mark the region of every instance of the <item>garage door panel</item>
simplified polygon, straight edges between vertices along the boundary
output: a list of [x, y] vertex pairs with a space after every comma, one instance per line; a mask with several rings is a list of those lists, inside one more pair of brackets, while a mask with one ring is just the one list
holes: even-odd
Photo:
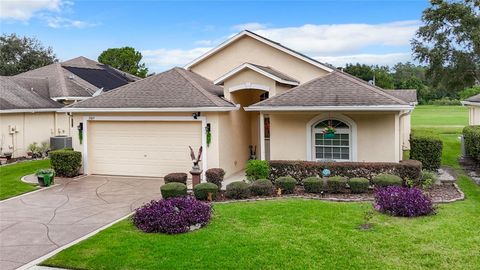
[[198, 149], [201, 145], [201, 122], [119, 122], [115, 121], [107, 122], [89, 122], [89, 172], [96, 174], [147, 176], [160, 177], [171, 172], [188, 172], [191, 167], [191, 162], [188, 145]]

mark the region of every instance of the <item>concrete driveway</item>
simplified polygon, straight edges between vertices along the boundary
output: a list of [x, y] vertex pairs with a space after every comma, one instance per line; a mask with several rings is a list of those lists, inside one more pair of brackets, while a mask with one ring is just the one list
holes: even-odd
[[79, 178], [60, 181], [61, 185], [0, 202], [0, 270], [15, 269], [25, 265], [43, 256], [107, 225], [129, 214], [136, 208], [151, 200], [160, 198], [160, 187], [163, 183], [163, 179], [127, 177], [99, 176], [87, 176]]

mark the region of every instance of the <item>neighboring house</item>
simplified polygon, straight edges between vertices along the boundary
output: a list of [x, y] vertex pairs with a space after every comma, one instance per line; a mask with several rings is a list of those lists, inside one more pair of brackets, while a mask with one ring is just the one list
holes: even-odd
[[48, 142], [51, 136], [66, 135], [71, 136], [73, 130], [67, 114], [63, 112], [57, 112], [58, 109], [66, 105], [86, 99], [134, 81], [139, 78], [83, 57], [79, 57], [60, 63], [56, 63], [13, 76], [1, 77], [0, 94], [0, 155], [6, 153], [12, 153], [14, 157], [25, 156], [29, 144], [35, 142], [39, 143]]
[[469, 108], [469, 125], [480, 125], [480, 94], [479, 94], [469, 98], [464, 101], [461, 103]]
[[[74, 148], [83, 152], [85, 174], [102, 174], [159, 177], [171, 172], [188, 172], [192, 167], [188, 146], [193, 146], [196, 152], [203, 145], [202, 168], [222, 167], [229, 176], [245, 168], [252, 147], [258, 159], [287, 160], [398, 162], [402, 159], [403, 143], [408, 140], [410, 129], [403, 128], [405, 120], [413, 109], [415, 100], [410, 90], [407, 98], [399, 91], [389, 91], [379, 88], [249, 31], [243, 31], [182, 68], [175, 68], [64, 108], [60, 111], [73, 113], [73, 127], [81, 126], [83, 133], [83, 143], [74, 135]], [[321, 131], [327, 126], [335, 126], [336, 134], [334, 139], [325, 138]]]

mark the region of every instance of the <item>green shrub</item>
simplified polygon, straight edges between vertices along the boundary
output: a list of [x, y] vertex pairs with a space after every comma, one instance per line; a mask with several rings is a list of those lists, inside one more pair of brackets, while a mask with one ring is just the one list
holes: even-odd
[[464, 142], [465, 150], [467, 155], [478, 161], [480, 161], [480, 126], [466, 126], [463, 130]]
[[246, 166], [245, 172], [246, 174], [247, 180], [251, 181], [259, 179], [263, 179], [268, 178], [270, 171], [270, 167], [268, 163], [268, 161], [262, 160], [249, 160]]
[[461, 101], [457, 99], [452, 99], [448, 97], [444, 97], [440, 99], [431, 100], [426, 103], [429, 105], [443, 105], [448, 106], [457, 105], [461, 105]]
[[303, 180], [303, 181], [305, 192], [310, 193], [321, 193], [321, 192], [326, 190], [324, 186], [324, 183], [322, 179], [318, 177], [309, 177]]
[[60, 176], [69, 177], [73, 177], [77, 175], [82, 163], [82, 156], [81, 152], [68, 150], [62, 150], [57, 150], [49, 152], [52, 167], [55, 171], [56, 175]]
[[470, 97], [474, 96], [478, 94], [480, 94], [480, 86], [475, 86], [473, 87], [467, 88], [463, 90], [458, 93], [461, 100], [464, 100]]
[[222, 187], [222, 183], [224, 179], [225, 173], [225, 172], [223, 169], [219, 168], [209, 168], [205, 173], [206, 178], [207, 182], [212, 183], [217, 185], [219, 189]]
[[251, 192], [253, 195], [262, 196], [267, 196], [272, 194], [273, 192], [273, 187], [274, 187], [272, 183], [269, 179], [260, 179], [255, 181], [254, 181], [250, 187]]
[[188, 175], [185, 173], [171, 173], [164, 176], [164, 179], [165, 183], [174, 183], [174, 182], [178, 183], [187, 184], [187, 179]]
[[186, 196], [187, 194], [187, 187], [185, 184], [176, 182], [172, 182], [162, 185], [160, 188], [162, 196], [165, 199], [173, 197], [179, 197]]
[[275, 180], [275, 186], [278, 190], [279, 187], [281, 189], [283, 194], [289, 194], [293, 193], [296, 185], [296, 180], [292, 177], [286, 176], [288, 177], [280, 177]]
[[246, 183], [243, 181], [238, 181], [230, 183], [226, 186], [226, 190], [225, 195], [227, 198], [238, 199], [244, 199], [249, 197], [250, 195], [250, 186]]
[[417, 185], [417, 186], [421, 186], [424, 189], [430, 188], [437, 180], [437, 175], [433, 172], [425, 170], [422, 170], [421, 176]]
[[193, 189], [195, 197], [200, 200], [207, 200], [208, 198], [208, 194], [211, 193], [212, 195], [212, 199], [215, 199], [217, 195], [219, 189], [217, 185], [213, 183], [207, 183], [201, 183], [196, 185]]
[[396, 186], [402, 186], [403, 184], [403, 180], [399, 177], [395, 175], [387, 174], [380, 174], [373, 178], [373, 184], [377, 187]]
[[[410, 148], [411, 146], [410, 155], [410, 159], [419, 160], [422, 164], [423, 169], [434, 171], [440, 168], [443, 145], [442, 141], [438, 137], [434, 135], [424, 134], [418, 134], [412, 133], [410, 137]], [[415, 179], [414, 177], [409, 179]]]
[[351, 178], [350, 180], [349, 178], [348, 184], [352, 193], [363, 193], [367, 192], [370, 184], [369, 180], [365, 178]]
[[339, 193], [343, 191], [346, 187], [347, 182], [347, 178], [339, 176], [335, 176], [327, 178], [327, 186], [329, 191], [333, 193]]

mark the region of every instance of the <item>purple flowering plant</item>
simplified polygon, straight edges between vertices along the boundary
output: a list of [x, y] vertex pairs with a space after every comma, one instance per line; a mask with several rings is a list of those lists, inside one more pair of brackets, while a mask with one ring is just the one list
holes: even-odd
[[151, 232], [173, 234], [183, 233], [205, 226], [209, 221], [213, 212], [210, 204], [199, 201], [192, 197], [175, 197], [177, 198], [172, 198], [155, 201], [155, 200], [137, 209], [132, 218], [136, 227], [145, 232], [152, 233]]
[[412, 217], [427, 215], [435, 213], [435, 208], [430, 197], [424, 193], [421, 189], [414, 187], [414, 188], [394, 186], [390, 186], [382, 188], [377, 188], [375, 191], [375, 197], [374, 208], [380, 212], [389, 214], [393, 216]]

